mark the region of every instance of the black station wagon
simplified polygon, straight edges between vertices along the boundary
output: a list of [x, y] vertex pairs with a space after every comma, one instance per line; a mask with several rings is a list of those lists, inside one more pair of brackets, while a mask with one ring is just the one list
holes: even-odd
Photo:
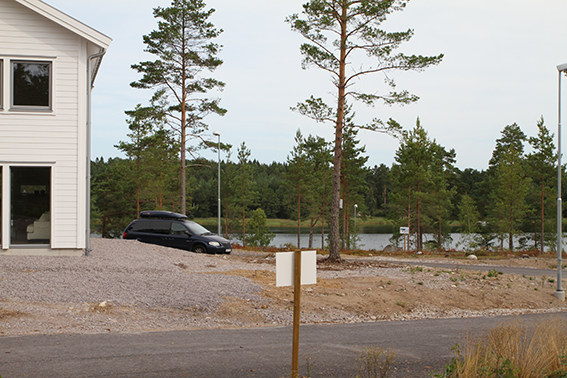
[[134, 239], [143, 242], [187, 250], [199, 253], [220, 254], [230, 254], [232, 250], [230, 242], [224, 238], [212, 233], [198, 223], [187, 220], [187, 216], [173, 212], [163, 211], [141, 211], [140, 218], [130, 223], [123, 233], [123, 239]]

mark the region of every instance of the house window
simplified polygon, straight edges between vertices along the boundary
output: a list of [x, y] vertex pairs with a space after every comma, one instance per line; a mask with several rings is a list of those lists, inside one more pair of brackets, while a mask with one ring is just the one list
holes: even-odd
[[51, 217], [50, 213], [51, 201], [51, 167], [10, 167], [11, 181], [11, 245], [49, 245], [51, 238]]
[[51, 108], [52, 66], [51, 62], [31, 61], [12, 61], [12, 86], [11, 91], [12, 97], [12, 107], [17, 108], [24, 108], [50, 110]]

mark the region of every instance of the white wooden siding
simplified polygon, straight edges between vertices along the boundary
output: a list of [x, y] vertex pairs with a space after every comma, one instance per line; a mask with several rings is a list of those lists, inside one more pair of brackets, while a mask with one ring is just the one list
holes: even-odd
[[[79, 56], [86, 51], [85, 42], [81, 37], [27, 8], [11, 0], [0, 0], [0, 59], [4, 60], [3, 108], [0, 112], [0, 164], [9, 165], [13, 163], [34, 165], [39, 162], [53, 162], [52, 183], [52, 248], [85, 248], [84, 230], [85, 222], [79, 218], [84, 215], [85, 200], [84, 189], [84, 166], [86, 162], [84, 142], [84, 131], [78, 129], [86, 127], [84, 107], [80, 102], [86, 101], [86, 80], [83, 81], [86, 58]], [[18, 112], [10, 111], [10, 59], [51, 60], [52, 62], [52, 112]]]

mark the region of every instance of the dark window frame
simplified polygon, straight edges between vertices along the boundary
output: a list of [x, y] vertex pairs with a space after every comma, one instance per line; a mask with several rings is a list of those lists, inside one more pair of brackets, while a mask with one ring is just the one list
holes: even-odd
[[[53, 111], [53, 60], [12, 59], [10, 62], [10, 75], [11, 79], [10, 88], [10, 109], [20, 111]], [[47, 76], [48, 80], [47, 87], [47, 97], [44, 93], [39, 100], [42, 102], [47, 102], [45, 105], [41, 104], [27, 104], [17, 103], [17, 98], [18, 96], [16, 88], [16, 79], [15, 70], [18, 64], [27, 65], [44, 65], [48, 66], [48, 72]]]

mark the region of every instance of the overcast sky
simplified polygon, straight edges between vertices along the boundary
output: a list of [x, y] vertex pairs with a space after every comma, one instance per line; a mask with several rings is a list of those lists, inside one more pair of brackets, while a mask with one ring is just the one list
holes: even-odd
[[[448, 149], [456, 149], [458, 168], [485, 169], [501, 129], [516, 121], [527, 135], [536, 135], [536, 121], [543, 116], [548, 127], [557, 135], [558, 64], [567, 62], [567, 0], [412, 0], [404, 12], [396, 12], [383, 26], [388, 31], [415, 30], [415, 37], [401, 48], [404, 53], [427, 55], [445, 54], [444, 62], [421, 73], [391, 72], [400, 89], [406, 89], [420, 97], [419, 102], [403, 107], [378, 105], [374, 108], [359, 108], [356, 113], [361, 123], [376, 117], [383, 119], [394, 118], [406, 129], [413, 128], [418, 116], [431, 137]], [[316, 123], [291, 111], [291, 107], [311, 96], [328, 97], [333, 90], [329, 77], [316, 69], [302, 70], [299, 46], [304, 40], [283, 21], [288, 15], [301, 12], [304, 0], [207, 0], [207, 6], [217, 9], [211, 21], [224, 32], [218, 42], [224, 46], [220, 56], [225, 62], [213, 75], [227, 84], [225, 90], [218, 95], [228, 112], [223, 118], [213, 115], [206, 119], [211, 131], [220, 131], [222, 142], [232, 144], [234, 151], [244, 140], [252, 153], [251, 157], [267, 164], [273, 161], [284, 162], [293, 147], [296, 129], [332, 140], [332, 125]], [[167, 7], [171, 1], [161, 0], [46, 0], [44, 1], [114, 39], [98, 74], [93, 95], [93, 119], [92, 156], [108, 158], [122, 155], [113, 145], [126, 138], [128, 132], [124, 110], [133, 109], [137, 103], [146, 104], [153, 92], [130, 88], [129, 83], [141, 78], [129, 65], [154, 58], [143, 52], [142, 36], [157, 28], [151, 9], [157, 6]], [[369, 156], [369, 165], [392, 164], [398, 141], [383, 134], [362, 131], [358, 134]], [[385, 91], [384, 77], [379, 74], [367, 79], [366, 88], [376, 92]], [[216, 160], [216, 153], [203, 152], [204, 157]]]

